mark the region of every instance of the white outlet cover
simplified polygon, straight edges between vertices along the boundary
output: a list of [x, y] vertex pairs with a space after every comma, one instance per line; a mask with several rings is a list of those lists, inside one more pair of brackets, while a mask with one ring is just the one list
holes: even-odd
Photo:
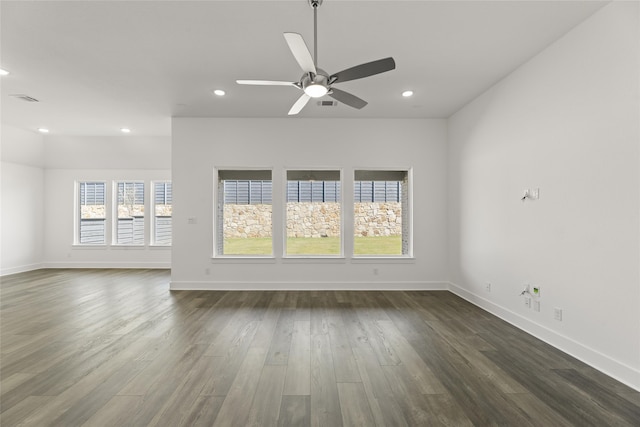
[[536, 200], [539, 199], [539, 188], [535, 188], [531, 190], [531, 198]]
[[562, 321], [562, 309], [558, 308], [554, 308], [554, 316], [555, 320]]

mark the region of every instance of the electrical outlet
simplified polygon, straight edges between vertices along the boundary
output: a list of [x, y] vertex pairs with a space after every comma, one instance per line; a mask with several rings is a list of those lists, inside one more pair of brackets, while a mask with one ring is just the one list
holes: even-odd
[[373, 274], [376, 275], [380, 274], [379, 273], [379, 272], [378, 268], [374, 268], [373, 270]]
[[525, 305], [527, 308], [531, 308], [531, 298], [529, 297], [525, 297], [524, 301]]
[[491, 283], [487, 282], [485, 285], [486, 292], [491, 292]]
[[539, 200], [539, 192], [540, 192], [539, 188], [535, 188], [531, 190], [530, 195], [531, 199], [537, 200], [538, 198]]
[[205, 270], [205, 275], [210, 275], [210, 270], [211, 269], [207, 268]]
[[558, 321], [562, 321], [562, 317], [563, 317], [562, 313], [562, 309], [560, 308], [554, 308], [554, 319]]

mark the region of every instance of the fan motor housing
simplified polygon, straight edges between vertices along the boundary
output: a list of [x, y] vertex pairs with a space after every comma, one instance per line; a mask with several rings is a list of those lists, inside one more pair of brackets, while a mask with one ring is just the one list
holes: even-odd
[[317, 68], [318, 74], [309, 73], [305, 73], [302, 77], [300, 82], [303, 90], [308, 86], [313, 85], [320, 85], [325, 87], [329, 90], [328, 78], [329, 78], [325, 71]]

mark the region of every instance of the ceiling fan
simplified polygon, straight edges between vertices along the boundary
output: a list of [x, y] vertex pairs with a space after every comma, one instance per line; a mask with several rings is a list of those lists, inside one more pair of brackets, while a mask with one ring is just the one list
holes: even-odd
[[367, 102], [350, 93], [334, 88], [334, 84], [362, 78], [389, 71], [395, 69], [395, 60], [391, 57], [361, 64], [330, 75], [323, 70], [317, 67], [317, 8], [321, 5], [323, 0], [308, 0], [314, 12], [314, 55], [313, 58], [301, 35], [297, 33], [285, 32], [284, 37], [293, 55], [304, 72], [299, 82], [260, 80], [236, 80], [237, 84], [252, 85], [292, 86], [304, 92], [287, 113], [291, 115], [298, 114], [311, 98], [317, 98], [328, 95], [336, 100], [356, 109], [360, 109], [367, 105]]

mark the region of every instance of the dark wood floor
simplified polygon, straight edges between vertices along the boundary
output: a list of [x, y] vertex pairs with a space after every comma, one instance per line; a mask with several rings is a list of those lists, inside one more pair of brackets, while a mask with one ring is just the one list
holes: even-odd
[[1, 278], [1, 425], [112, 426], [235, 426], [308, 425], [326, 427], [346, 425], [378, 426], [431, 425], [466, 426], [640, 426], [640, 394], [447, 292], [169, 292], [167, 270], [43, 270]]

